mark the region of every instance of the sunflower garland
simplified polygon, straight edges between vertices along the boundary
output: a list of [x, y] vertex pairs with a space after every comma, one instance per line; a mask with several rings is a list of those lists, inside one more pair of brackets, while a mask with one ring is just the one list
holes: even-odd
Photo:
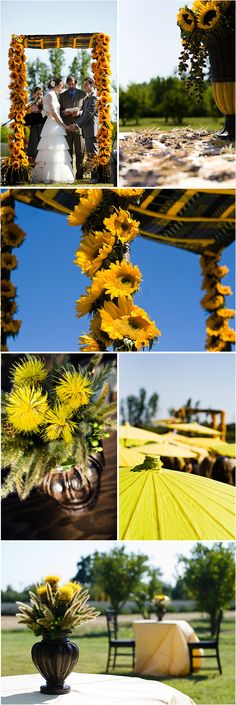
[[207, 319], [206, 324], [207, 339], [206, 340], [206, 349], [209, 351], [227, 351], [231, 349], [231, 344], [236, 342], [236, 336], [234, 331], [229, 325], [229, 319], [233, 318], [235, 314], [234, 309], [229, 309], [225, 307], [225, 296], [231, 295], [232, 291], [230, 287], [221, 284], [221, 279], [228, 274], [228, 267], [218, 265], [222, 252], [212, 253], [209, 252], [201, 256], [200, 261], [203, 276], [202, 289], [206, 289], [206, 293], [201, 301], [201, 306], [210, 314]]
[[2, 274], [1, 293], [2, 315], [2, 350], [7, 352], [7, 337], [14, 336], [19, 332], [21, 325], [21, 321], [14, 319], [14, 315], [17, 311], [17, 306], [14, 300], [16, 296], [16, 289], [10, 280], [11, 272], [17, 267], [18, 261], [16, 257], [12, 252], [12, 248], [19, 247], [25, 238], [25, 233], [14, 222], [15, 214], [14, 205], [14, 201], [10, 191], [7, 191], [0, 196], [1, 208], [2, 251], [1, 256], [1, 270]]
[[114, 366], [113, 363], [103, 364], [101, 355], [95, 356], [83, 367], [76, 367], [70, 364], [58, 365], [53, 358], [50, 372], [46, 367], [46, 360], [37, 355], [27, 355], [13, 365], [10, 374], [12, 385], [10, 392], [3, 394], [2, 415], [2, 453], [3, 467], [11, 466], [2, 490], [3, 498], [16, 489], [21, 500], [25, 499], [33, 487], [38, 485], [49, 471], [58, 467], [74, 467], [79, 461], [82, 473], [86, 475], [89, 455], [102, 450], [102, 439], [109, 437], [108, 429], [115, 426], [116, 403], [108, 403], [109, 378]]
[[3, 170], [7, 184], [13, 184], [28, 181], [28, 168], [29, 164], [25, 149], [25, 125], [24, 123], [28, 96], [27, 92], [26, 57], [24, 49], [24, 36], [17, 36], [13, 34], [10, 45], [9, 51], [10, 91], [11, 109], [10, 107], [9, 117], [12, 122], [11, 127], [13, 131], [13, 135], [9, 134], [9, 140], [10, 156], [5, 158]]
[[92, 57], [93, 61], [91, 66], [93, 73], [98, 96], [98, 132], [97, 136], [98, 142], [98, 165], [102, 167], [103, 177], [106, 182], [109, 178], [109, 163], [111, 155], [112, 143], [112, 127], [110, 115], [110, 105], [112, 101], [111, 92], [111, 82], [110, 77], [111, 73], [110, 66], [110, 37], [102, 33], [100, 33], [95, 36], [92, 52]]
[[193, 4], [191, 9], [186, 5], [178, 11], [177, 18], [177, 23], [180, 28], [183, 49], [180, 55], [179, 66], [180, 77], [185, 81], [186, 87], [190, 94], [194, 92], [199, 101], [203, 96], [204, 75], [204, 71], [208, 54], [209, 42], [213, 37], [217, 38], [219, 32], [221, 32], [225, 27], [234, 31], [234, 12], [229, 12], [229, 6], [235, 3], [212, 0], [196, 0]]
[[151, 349], [160, 332], [144, 310], [133, 304], [133, 296], [139, 289], [142, 279], [141, 273], [137, 265], [132, 265], [129, 261], [129, 250], [130, 242], [139, 234], [139, 222], [133, 219], [128, 210], [130, 201], [136, 203], [144, 189], [96, 189], [96, 194], [85, 192], [79, 189], [80, 201], [68, 219], [70, 225], [83, 225], [82, 230], [83, 234], [80, 245], [75, 255], [75, 264], [81, 267], [82, 272], [92, 279], [91, 284], [86, 289], [86, 294], [82, 295], [76, 302], [76, 311], [79, 318], [87, 314], [91, 315], [89, 334], [85, 334], [80, 337], [81, 349], [86, 352], [104, 350], [112, 346], [114, 350], [131, 351], [141, 350], [147, 347]]

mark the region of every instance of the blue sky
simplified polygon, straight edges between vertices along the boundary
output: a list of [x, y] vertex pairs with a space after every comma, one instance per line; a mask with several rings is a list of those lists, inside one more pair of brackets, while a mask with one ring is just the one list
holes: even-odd
[[[18, 269], [12, 272], [12, 281], [17, 287], [19, 309], [17, 315], [22, 322], [21, 330], [15, 340], [9, 337], [9, 351], [27, 352], [78, 351], [78, 337], [88, 330], [88, 316], [78, 320], [75, 315], [75, 302], [84, 292], [90, 281], [73, 262], [75, 251], [79, 245], [81, 232], [80, 228], [68, 226], [66, 216], [51, 212], [42, 211], [16, 202], [17, 223], [27, 232], [27, 237], [21, 247], [14, 251], [19, 261]], [[141, 290], [134, 299], [136, 303], [146, 309], [163, 334], [153, 349], [159, 351], [204, 350], [205, 332], [205, 314], [199, 303], [202, 296], [199, 260], [197, 255], [151, 241], [145, 238], [139, 237], [131, 245], [131, 262], [139, 266], [143, 275]], [[231, 273], [223, 280], [234, 288], [234, 246], [232, 245], [224, 251], [222, 261], [229, 266]], [[229, 306], [232, 306], [232, 297], [228, 297]]]
[[[2, 0], [2, 10], [2, 118], [3, 122], [7, 119], [9, 108], [9, 92], [8, 85], [9, 81], [8, 66], [8, 50], [12, 34], [43, 34], [81, 33], [103, 32], [111, 36], [111, 53], [112, 81], [116, 80], [117, 7], [116, 0], [73, 0], [19, 0]], [[26, 54], [28, 60], [33, 61], [38, 57], [46, 62], [48, 55], [48, 50], [37, 51], [32, 49], [27, 49]], [[67, 49], [65, 53], [67, 64], [65, 68], [65, 78], [67, 74], [67, 69], [75, 55], [75, 51]]]
[[[127, 552], [144, 553], [150, 557], [150, 563], [152, 567], [160, 567], [163, 572], [163, 579], [175, 585], [176, 576], [175, 569], [178, 554], [189, 556], [196, 541], [162, 541], [158, 542], [146, 541], [118, 542], [106, 541], [48, 541], [45, 545], [45, 541], [30, 541], [2, 541], [2, 590], [9, 584], [19, 590], [37, 581], [40, 582], [45, 575], [52, 574], [59, 574], [64, 582], [70, 579], [76, 574], [76, 566], [81, 557], [90, 555], [96, 551], [103, 552], [108, 552], [115, 546], [124, 545]], [[211, 547], [214, 542], [201, 542]]]
[[149, 80], [153, 77], [159, 76], [166, 77], [172, 75], [178, 66], [178, 59], [181, 49], [180, 31], [176, 23], [176, 16], [180, 7], [184, 6], [185, 2], [178, 0], [135, 0], [120, 0], [119, 7], [119, 83], [123, 88], [132, 82], [142, 83]]
[[179, 408], [191, 397], [194, 402], [200, 400], [200, 406], [204, 408], [226, 409], [226, 423], [234, 422], [235, 416], [235, 398], [234, 393], [235, 383], [235, 362], [233, 353], [163, 354], [159, 355], [144, 353], [131, 356], [125, 353], [120, 357], [119, 366], [119, 391], [120, 399], [125, 398], [130, 394], [137, 394], [141, 386], [147, 390], [148, 396], [155, 392], [159, 393], [159, 406], [157, 414], [158, 419], [169, 417], [168, 409], [172, 407]]

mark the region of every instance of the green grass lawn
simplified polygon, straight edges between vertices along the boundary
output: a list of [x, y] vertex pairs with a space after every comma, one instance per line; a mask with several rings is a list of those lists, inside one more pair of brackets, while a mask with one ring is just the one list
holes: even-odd
[[[215, 659], [203, 661], [203, 669], [191, 676], [180, 678], [157, 678], [156, 681], [162, 681], [190, 696], [199, 705], [233, 705], [235, 701], [234, 696], [234, 619], [224, 619], [220, 637], [220, 653], [223, 671], [223, 675], [219, 676]], [[2, 675], [13, 675], [31, 673], [35, 673], [35, 668], [31, 660], [30, 652], [32, 645], [37, 639], [26, 630], [17, 630], [13, 631], [2, 631]], [[106, 631], [100, 627], [93, 625], [88, 625], [81, 630], [80, 636], [71, 637], [79, 645], [80, 655], [75, 671], [86, 673], [104, 673], [106, 667], [107, 651], [107, 640]], [[206, 620], [192, 620], [191, 624], [200, 638], [206, 638], [208, 634], [207, 628], [208, 624]], [[120, 638], [133, 637], [131, 617], [127, 617], [127, 624], [121, 626], [119, 632]], [[132, 676], [131, 659], [127, 659], [127, 666], [117, 667], [113, 674]], [[122, 657], [123, 664], [126, 657]]]
[[119, 132], [139, 131], [145, 128], [159, 128], [166, 131], [168, 130], [172, 130], [176, 128], [183, 128], [189, 126], [197, 129], [202, 128], [214, 131], [216, 131], [223, 126], [224, 122], [224, 117], [217, 118], [205, 117], [187, 117], [183, 119], [183, 123], [180, 125], [174, 125], [171, 119], [167, 124], [164, 118], [160, 117], [161, 118], [140, 118], [138, 126], [136, 125], [134, 120], [128, 121], [124, 127], [121, 120], [120, 120]]

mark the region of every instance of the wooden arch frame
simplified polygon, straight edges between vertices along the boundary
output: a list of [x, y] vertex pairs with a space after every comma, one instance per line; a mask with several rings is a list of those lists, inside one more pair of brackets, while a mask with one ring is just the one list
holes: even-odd
[[4, 165], [6, 174], [6, 183], [10, 185], [16, 185], [28, 180], [28, 161], [25, 149], [25, 114], [28, 100], [27, 87], [26, 61], [25, 48], [36, 48], [40, 50], [51, 48], [88, 48], [92, 50], [92, 69], [96, 87], [98, 99], [98, 166], [101, 172], [101, 181], [107, 183], [110, 174], [109, 163], [111, 155], [112, 141], [112, 129], [110, 113], [110, 105], [112, 101], [110, 87], [110, 37], [102, 33], [87, 34], [43, 35], [12, 35], [9, 51], [10, 91], [11, 104], [9, 117], [12, 122], [13, 136], [9, 136], [10, 157], [6, 157]]

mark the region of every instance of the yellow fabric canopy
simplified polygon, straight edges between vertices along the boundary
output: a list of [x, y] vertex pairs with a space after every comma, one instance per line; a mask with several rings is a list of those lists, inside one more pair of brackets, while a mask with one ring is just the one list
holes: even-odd
[[196, 422], [183, 423], [176, 420], [163, 420], [155, 423], [158, 425], [164, 425], [171, 428], [189, 433], [203, 434], [209, 436], [220, 436], [220, 432], [206, 426], [200, 424]]
[[236, 444], [234, 443], [227, 443], [218, 441], [211, 445], [212, 450], [219, 455], [226, 456], [232, 458], [236, 458]]
[[137, 447], [138, 453], [146, 455], [149, 453], [152, 455], [156, 455], [166, 457], [175, 457], [190, 458], [197, 457], [197, 454], [193, 451], [191, 447], [188, 448], [177, 443], [173, 443], [163, 440], [163, 442], [157, 443], [152, 443], [145, 445]]
[[207, 478], [179, 472], [162, 469], [160, 470], [149, 470], [133, 471], [124, 469], [120, 470], [120, 524], [119, 539], [124, 540], [235, 540], [235, 488], [231, 486]]
[[156, 441], [159, 439], [163, 440], [163, 436], [161, 434], [157, 434], [153, 432], [148, 431], [142, 428], [135, 427], [127, 423], [120, 426], [119, 429], [119, 438], [130, 440], [139, 441]]
[[127, 448], [121, 445], [120, 444], [119, 451], [119, 463], [120, 467], [126, 468], [126, 467], [130, 468], [133, 467], [138, 464], [142, 463], [143, 459], [143, 457], [141, 453], [132, 448]]

